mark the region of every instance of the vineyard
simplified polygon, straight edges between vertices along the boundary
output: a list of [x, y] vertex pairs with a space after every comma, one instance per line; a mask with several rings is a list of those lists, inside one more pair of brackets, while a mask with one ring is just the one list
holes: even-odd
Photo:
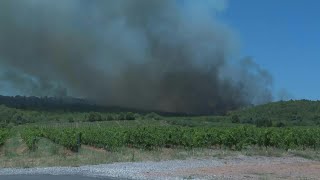
[[6, 140], [9, 136], [9, 130], [7, 129], [0, 129], [0, 146], [4, 144]]
[[150, 150], [162, 148], [220, 148], [236, 150], [240, 150], [252, 146], [257, 146], [263, 148], [274, 147], [284, 149], [304, 149], [308, 148], [317, 149], [320, 147], [320, 128], [292, 127], [294, 128], [259, 128], [251, 126], [231, 127], [220, 128], [186, 127], [171, 126], [155, 127], [156, 126], [149, 127], [82, 127], [78, 128], [70, 127], [57, 128], [33, 127], [25, 128], [21, 134], [24, 140], [30, 149], [34, 148], [39, 137], [47, 138], [73, 151], [77, 151], [81, 143], [82, 144], [105, 149], [109, 151], [114, 151], [122, 147], [129, 147]]

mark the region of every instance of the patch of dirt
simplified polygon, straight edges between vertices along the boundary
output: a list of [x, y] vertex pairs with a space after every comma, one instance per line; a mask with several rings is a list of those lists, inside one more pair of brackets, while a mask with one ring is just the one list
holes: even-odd
[[81, 148], [93, 151], [95, 152], [106, 153], [106, 150], [101, 148], [98, 148], [90, 146], [85, 145], [81, 145]]
[[27, 146], [21, 146], [16, 149], [17, 154], [19, 154], [20, 155], [25, 153], [29, 151]]
[[75, 153], [68, 149], [64, 148], [63, 148], [61, 153], [63, 157], [64, 156], [71, 156], [75, 154]]
[[5, 156], [7, 152], [8, 153], [14, 154], [16, 156], [22, 155], [27, 152], [28, 152], [28, 148], [26, 144], [24, 142], [20, 136], [21, 135], [16, 134], [15, 135], [6, 140], [5, 144], [0, 148], [0, 156]]
[[253, 179], [320, 179], [320, 162], [318, 161], [307, 160], [302, 158], [292, 157], [283, 157], [279, 158], [273, 157], [248, 157], [244, 156], [240, 158], [234, 157], [235, 158], [230, 157], [226, 159], [212, 160], [212, 164], [210, 164], [205, 167], [179, 167], [169, 172], [165, 172], [145, 173], [144, 175], [151, 178], [156, 177], [160, 177], [164, 179], [169, 178], [173, 178], [180, 177], [178, 178], [213, 179], [226, 179], [230, 180]]
[[207, 176], [228, 177], [234, 179], [244, 179], [253, 178], [253, 179], [266, 177], [274, 179], [302, 179], [300, 178], [316, 179], [320, 178], [320, 163], [301, 162], [287, 163], [274, 163], [270, 162], [272, 163], [261, 164], [247, 163], [243, 163], [235, 165], [227, 165], [219, 167], [196, 168], [177, 171], [175, 172], [181, 176], [190, 175]]
[[15, 151], [16, 151], [16, 153], [20, 155], [25, 153], [28, 152], [28, 148], [26, 144], [23, 142], [22, 138], [19, 138], [18, 142], [19, 140], [19, 145]]

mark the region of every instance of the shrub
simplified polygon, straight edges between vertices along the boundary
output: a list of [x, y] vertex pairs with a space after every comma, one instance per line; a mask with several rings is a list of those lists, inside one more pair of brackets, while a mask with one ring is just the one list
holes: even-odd
[[258, 119], [256, 122], [256, 126], [259, 127], [272, 127], [272, 121], [268, 119], [264, 118], [260, 118], [262, 119]]
[[276, 127], [285, 127], [286, 125], [286, 124], [282, 122], [278, 122], [276, 125]]
[[135, 114], [131, 112], [127, 112], [129, 113], [126, 113], [126, 120], [135, 120]]
[[69, 123], [71, 123], [75, 122], [73, 117], [69, 117], [68, 120]]
[[102, 121], [102, 117], [100, 113], [92, 112], [91, 112], [88, 117], [88, 120], [89, 122]]
[[120, 113], [118, 116], [118, 120], [126, 120], [126, 114], [124, 113]]
[[234, 123], [240, 123], [240, 119], [238, 115], [233, 115], [231, 118], [231, 122]]
[[146, 115], [146, 119], [156, 120], [160, 120], [161, 118], [161, 116], [156, 113], [152, 112], [153, 113], [150, 113]]
[[112, 114], [108, 114], [106, 119], [107, 121], [111, 121], [115, 120], [114, 116]]

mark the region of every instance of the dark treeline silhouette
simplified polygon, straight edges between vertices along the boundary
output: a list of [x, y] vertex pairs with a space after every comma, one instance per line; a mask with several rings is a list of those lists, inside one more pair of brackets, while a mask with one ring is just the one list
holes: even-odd
[[9, 107], [21, 109], [38, 110], [54, 111], [58, 110], [69, 111], [101, 111], [106, 110], [106, 108], [95, 104], [83, 99], [77, 98], [68, 97], [64, 98], [52, 97], [37, 97], [33, 96], [29, 97], [23, 96], [1, 96], [0, 94], [0, 104]]
[[99, 105], [95, 103], [85, 99], [69, 97], [43, 97], [29, 96], [31, 97], [23, 96], [4, 96], [0, 95], [0, 105], [4, 105], [8, 107], [26, 110], [49, 111], [53, 111], [76, 112], [115, 112], [113, 113], [122, 112], [133, 112], [137, 113], [146, 114], [150, 112], [155, 112], [164, 116], [169, 116], [173, 115], [177, 116], [181, 115], [182, 116], [187, 114], [183, 113], [179, 113], [163, 112], [148, 110], [137, 109], [131, 108], [111, 106], [107, 106]]

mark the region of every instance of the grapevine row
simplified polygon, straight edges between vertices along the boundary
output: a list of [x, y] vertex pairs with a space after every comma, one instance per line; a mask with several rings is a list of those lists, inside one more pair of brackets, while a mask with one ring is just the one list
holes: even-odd
[[79, 145], [80, 133], [81, 135], [81, 143], [88, 145], [107, 149], [111, 151], [121, 147], [129, 147], [145, 149], [149, 150], [166, 147], [203, 148], [227, 148], [236, 150], [240, 150], [249, 146], [272, 147], [287, 149], [299, 149], [312, 148], [316, 149], [320, 147], [320, 128], [259, 128], [247, 126], [242, 127], [224, 128], [198, 128], [182, 127], [112, 127], [108, 128], [104, 127], [60, 128], [41, 128], [33, 132], [41, 132], [37, 136], [43, 136], [71, 150], [76, 151]]
[[9, 130], [7, 129], [0, 129], [0, 146], [4, 144], [6, 140], [9, 136]]
[[42, 136], [41, 130], [40, 132], [40, 129], [36, 128], [25, 128], [21, 133], [21, 137], [24, 141], [26, 144], [28, 148], [28, 149], [33, 150], [37, 149], [36, 144], [39, 139], [37, 138]]

